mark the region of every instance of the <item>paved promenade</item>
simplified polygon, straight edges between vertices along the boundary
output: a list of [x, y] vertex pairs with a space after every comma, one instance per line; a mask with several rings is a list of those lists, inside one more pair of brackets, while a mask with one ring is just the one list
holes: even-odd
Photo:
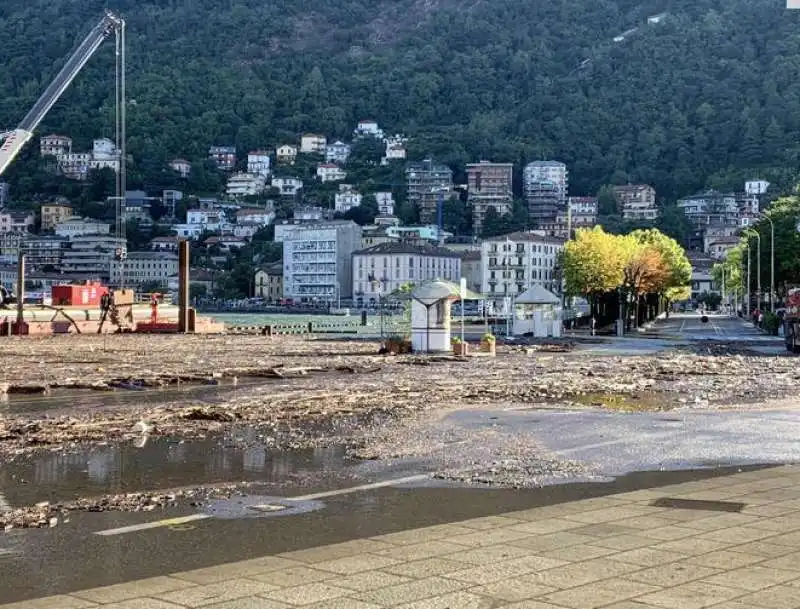
[[212, 609], [379, 609], [387, 607], [409, 609], [592, 609], [599, 607], [614, 609], [800, 609], [800, 467], [779, 467], [454, 523], [244, 561], [0, 607], [4, 609], [178, 609], [201, 607]]

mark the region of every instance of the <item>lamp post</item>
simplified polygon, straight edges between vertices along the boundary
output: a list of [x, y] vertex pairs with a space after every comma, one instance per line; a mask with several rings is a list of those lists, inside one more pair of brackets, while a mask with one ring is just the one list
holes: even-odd
[[381, 344], [383, 344], [384, 336], [384, 321], [383, 314], [382, 291], [382, 282], [374, 277], [376, 276], [372, 273], [368, 275], [368, 279], [373, 289], [377, 291], [378, 297], [378, 301], [380, 312], [380, 334]]
[[761, 305], [761, 238], [759, 232], [755, 230], [751, 231], [753, 232], [748, 231], [748, 234], [751, 234], [755, 236], [757, 240], [757, 271], [757, 309], [760, 309]]
[[771, 230], [771, 239], [770, 243], [771, 247], [770, 258], [770, 310], [773, 314], [775, 310], [775, 232], [774, 221], [765, 213], [761, 213], [760, 216], [767, 220], [770, 224]]
[[746, 313], [747, 317], [750, 317], [751, 305], [751, 248], [748, 239], [747, 244], [747, 279], [746, 302]]

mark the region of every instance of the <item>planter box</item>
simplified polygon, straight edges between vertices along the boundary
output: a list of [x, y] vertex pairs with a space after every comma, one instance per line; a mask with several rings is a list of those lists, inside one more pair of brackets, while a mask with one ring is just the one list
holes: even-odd
[[490, 340], [482, 339], [480, 345], [480, 350], [481, 352], [490, 354], [492, 356], [496, 355], [496, 340]]
[[453, 343], [452, 346], [453, 350], [453, 354], [457, 356], [467, 356], [469, 353], [469, 343]]

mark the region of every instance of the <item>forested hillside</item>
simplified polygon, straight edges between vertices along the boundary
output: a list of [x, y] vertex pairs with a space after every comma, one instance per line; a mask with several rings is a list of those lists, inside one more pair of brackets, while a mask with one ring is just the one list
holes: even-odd
[[[135, 160], [133, 180], [146, 183], [172, 156], [203, 159], [209, 144], [234, 144], [244, 150], [294, 140], [303, 130], [346, 138], [359, 118], [376, 118], [387, 130], [411, 135], [411, 156], [430, 154], [455, 166], [480, 158], [519, 162], [543, 157], [561, 159], [569, 165], [573, 193], [594, 193], [603, 182], [632, 180], [652, 183], [660, 194], [672, 199], [707, 184], [741, 187], [739, 181], [756, 173], [778, 182], [791, 182], [800, 157], [800, 13], [786, 11], [784, 0], [332, 0], [312, 3], [289, 0], [7, 0], [0, 3], [0, 128], [14, 127], [82, 36], [96, 23], [106, 6], [123, 14], [128, 22], [129, 96], [129, 149]], [[78, 146], [87, 146], [91, 138], [112, 133], [113, 45], [105, 45], [39, 129], [72, 134]], [[648, 25], [647, 16], [666, 11], [663, 22]], [[620, 43], [612, 37], [633, 27], [639, 28]]]

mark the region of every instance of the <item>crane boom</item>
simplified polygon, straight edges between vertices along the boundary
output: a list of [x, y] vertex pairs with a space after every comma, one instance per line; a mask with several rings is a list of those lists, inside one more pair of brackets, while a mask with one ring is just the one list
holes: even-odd
[[118, 16], [108, 10], [102, 20], [96, 25], [72, 54], [54, 79], [25, 116], [16, 129], [8, 133], [0, 149], [0, 175], [2, 175], [20, 151], [32, 136], [34, 131], [48, 112], [64, 92], [105, 39], [125, 25], [124, 21]]

